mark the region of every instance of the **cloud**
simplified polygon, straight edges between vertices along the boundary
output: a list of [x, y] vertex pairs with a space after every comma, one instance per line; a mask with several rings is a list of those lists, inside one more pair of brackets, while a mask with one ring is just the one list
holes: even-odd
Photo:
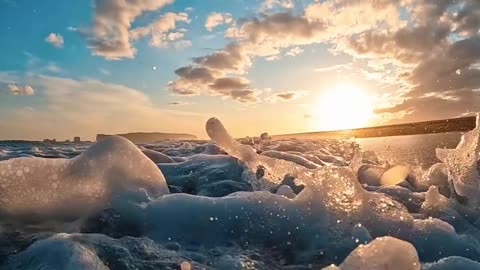
[[251, 54], [258, 56], [267, 56], [279, 53], [280, 49], [296, 46], [312, 44], [323, 40], [323, 35], [326, 29], [324, 23], [320, 21], [309, 21], [305, 16], [297, 16], [290, 13], [274, 13], [276, 14], [264, 15], [259, 18], [254, 18], [246, 21], [237, 28], [230, 29], [230, 37], [235, 38], [245, 46], [249, 50]]
[[169, 102], [168, 105], [174, 106], [178, 106], [189, 105], [193, 103], [188, 102], [174, 101], [176, 102]]
[[[277, 13], [279, 14], [264, 15], [260, 18], [254, 18], [244, 21], [237, 27], [230, 28], [227, 32], [227, 37], [237, 40], [211, 54], [194, 58], [191, 65], [178, 69], [175, 73], [179, 76], [177, 80], [170, 82], [168, 86], [173, 93], [181, 95], [196, 95], [203, 93], [215, 96], [229, 97], [243, 103], [251, 103], [260, 101], [258, 97], [260, 91], [251, 87], [247, 78], [236, 76], [245, 74], [252, 65], [254, 58], [259, 57], [272, 58], [279, 54], [281, 50], [295, 45], [308, 44], [320, 38], [324, 25], [320, 22], [308, 22], [306, 18], [288, 13]], [[293, 48], [290, 53], [300, 53], [302, 48]], [[201, 72], [202, 76], [192, 76], [192, 71]]]
[[249, 86], [250, 82], [244, 78], [240, 77], [226, 77], [222, 78], [218, 78], [209, 86], [213, 90], [219, 91], [230, 90], [241, 90], [246, 88]]
[[292, 0], [264, 0], [264, 2], [263, 2], [260, 10], [263, 11], [267, 11], [271, 9], [273, 9], [277, 7], [288, 9], [291, 9], [295, 7], [294, 1]]
[[[446, 113], [461, 114], [463, 104], [466, 111], [476, 107], [467, 103], [476, 97], [480, 86], [479, 78], [480, 68], [480, 2], [473, 0], [461, 0], [457, 1], [441, 0], [436, 1], [430, 0], [344, 0], [316, 1], [307, 5], [303, 13], [295, 9], [284, 13], [281, 4], [289, 1], [268, 0], [264, 2], [265, 9], [258, 15], [241, 20], [226, 30], [225, 36], [230, 42], [224, 47], [210, 54], [194, 58], [191, 67], [206, 69], [211, 76], [201, 83], [181, 75], [170, 84], [170, 90], [177, 93], [201, 94], [218, 95], [214, 88], [216, 79], [235, 78], [237, 89], [254, 91], [245, 75], [252, 67], [256, 59], [275, 60], [287, 55], [294, 56], [302, 52], [304, 46], [314, 44], [326, 44], [334, 55], [350, 55], [359, 69], [358, 75], [369, 81], [377, 82], [379, 88], [397, 89], [395, 95], [383, 98], [382, 103], [391, 105], [377, 112], [405, 117], [420, 118], [431, 116], [436, 104], [443, 106]], [[316, 69], [317, 72], [328, 72], [336, 70], [353, 70], [353, 63]], [[282, 97], [272, 96], [266, 99], [280, 101]], [[424, 107], [411, 109], [418, 105]], [[416, 106], [405, 106], [412, 103]]]
[[260, 94], [259, 91], [251, 89], [239, 89], [235, 90], [221, 90], [217, 92], [220, 96], [229, 97], [241, 103], [248, 104], [253, 104], [258, 102], [259, 100], [258, 95]]
[[448, 24], [436, 23], [435, 24], [423, 25], [413, 28], [401, 28], [397, 31], [393, 32], [370, 30], [349, 38], [346, 46], [345, 51], [362, 58], [388, 58], [394, 60], [399, 63], [409, 65], [415, 65], [419, 61], [432, 54], [432, 49], [441, 49], [447, 45], [447, 39], [450, 32], [450, 27]]
[[32, 139], [53, 138], [70, 138], [74, 136], [80, 136], [84, 138], [93, 139], [97, 133], [119, 133], [137, 131], [151, 132], [156, 131], [171, 132], [183, 130], [188, 132], [201, 133], [202, 126], [197, 124], [209, 116], [197, 113], [163, 109], [155, 105], [147, 95], [135, 89], [120, 85], [107, 83], [96, 80], [77, 80], [66, 78], [34, 75], [25, 77], [22, 80], [37, 88], [41, 89], [46, 103], [32, 107], [18, 107], [14, 109], [0, 108], [0, 121], [3, 127], [0, 131], [0, 138]]
[[111, 72], [108, 70], [104, 68], [98, 68], [98, 71], [104, 75], [109, 76], [111, 75]]
[[347, 70], [351, 70], [352, 68], [351, 64], [337, 64], [339, 65], [335, 65], [326, 67], [318, 68], [314, 69], [315, 72], [329, 72], [334, 71]]
[[187, 13], [173, 13], [169, 12], [162, 16], [161, 18], [147, 26], [136, 28], [129, 31], [130, 39], [133, 41], [149, 36], [151, 37], [150, 44], [151, 46], [156, 47], [166, 48], [173, 41], [179, 41], [186, 35], [181, 32], [175, 32], [176, 27], [178, 22], [190, 23], [190, 21]]
[[288, 92], [278, 93], [272, 95], [265, 100], [270, 103], [285, 102], [292, 101], [306, 95], [307, 93], [304, 91], [286, 91]]
[[184, 49], [191, 47], [192, 47], [192, 42], [188, 40], [181, 40], [177, 41], [173, 43], [173, 47], [179, 50]]
[[65, 71], [62, 68], [55, 63], [53, 62], [49, 62], [45, 68], [48, 72], [55, 73], [62, 73]]
[[175, 72], [180, 78], [168, 84], [169, 90], [178, 95], [185, 96], [191, 96], [198, 95], [203, 92], [207, 93], [213, 96], [221, 96], [225, 98], [229, 97], [241, 103], [254, 103], [259, 101], [259, 91], [251, 89], [249, 81], [242, 77], [222, 77], [222, 72], [199, 66], [187, 66], [176, 70]]
[[233, 23], [233, 18], [231, 14], [229, 13], [222, 13], [212, 12], [207, 18], [205, 23], [205, 27], [208, 31], [212, 31], [217, 27], [224, 24], [229, 24]]
[[304, 50], [297, 46], [298, 47], [295, 47], [289, 50], [285, 55], [288, 56], [295, 56], [300, 54], [304, 52]]
[[467, 113], [477, 112], [480, 111], [480, 91], [474, 91], [464, 90], [462, 91], [457, 91], [441, 95], [437, 94], [429, 96], [419, 97], [406, 99], [401, 103], [391, 107], [376, 110], [376, 113], [385, 114], [401, 114], [402, 118], [395, 121], [396, 122], [412, 122], [419, 121], [418, 116], [421, 116], [423, 120], [434, 120], [455, 117], [459, 117]]
[[[131, 0], [127, 1], [123, 0], [94, 0], [94, 16], [92, 29], [83, 32], [87, 37], [90, 44], [93, 55], [100, 56], [108, 60], [118, 60], [126, 58], [134, 58], [136, 54], [136, 49], [132, 46], [130, 30], [133, 22], [145, 13], [159, 10], [165, 6], [174, 2], [174, 0]], [[140, 35], [146, 36], [149, 31], [143, 30], [138, 30], [139, 34], [133, 34], [133, 41]]]
[[45, 39], [45, 41], [51, 44], [55, 47], [58, 48], [63, 48], [64, 44], [64, 38], [59, 34], [54, 33], [50, 33]]
[[188, 96], [198, 95], [201, 91], [205, 90], [206, 86], [214, 81], [215, 74], [214, 71], [204, 67], [187, 66], [178, 69], [174, 72], [181, 78], [175, 81], [169, 82], [168, 86], [171, 91], [177, 95]]
[[333, 0], [314, 3], [306, 8], [305, 13], [305, 17], [310, 21], [320, 21], [324, 23], [327, 30], [328, 38], [336, 43], [335, 39], [360, 33], [372, 29], [382, 29], [380, 28], [395, 29], [400, 24], [401, 20], [400, 12], [398, 8], [398, 4], [409, 0], [404, 0], [400, 1], [396, 0]]
[[236, 44], [229, 44], [222, 50], [216, 52], [206, 56], [193, 58], [195, 63], [205, 67], [223, 72], [227, 72], [239, 74], [243, 74], [252, 64], [251, 60], [243, 46]]
[[407, 24], [393, 31], [387, 32], [370, 31], [349, 39], [347, 47], [352, 55], [368, 59], [383, 58], [398, 65], [407, 65], [399, 70], [403, 71], [398, 73], [397, 82], [408, 89], [404, 95], [402, 103], [377, 111], [379, 113], [407, 113], [404, 119], [449, 117], [460, 115], [466, 111], [474, 111], [480, 108], [474, 101], [478, 101], [478, 92], [473, 90], [480, 88], [480, 69], [476, 66], [480, 61], [480, 46], [479, 25], [480, 4], [476, 1], [465, 0], [459, 1], [441, 1], [409, 0], [415, 4], [410, 8], [411, 18], [415, 23]]
[[35, 91], [31, 86], [27, 85], [23, 87], [23, 88], [13, 84], [9, 84], [8, 87], [8, 89], [11, 95], [18, 96], [31, 96], [35, 95]]

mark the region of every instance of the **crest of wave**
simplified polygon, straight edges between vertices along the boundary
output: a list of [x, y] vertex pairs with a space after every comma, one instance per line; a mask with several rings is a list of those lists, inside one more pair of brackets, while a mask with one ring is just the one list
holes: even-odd
[[74, 220], [108, 208], [114, 196], [141, 188], [146, 190], [152, 195], [159, 195], [169, 193], [164, 176], [155, 164], [147, 157], [132, 143], [126, 139], [119, 137], [111, 137], [94, 145], [77, 157], [72, 159], [20, 158], [16, 158], [0, 162], [0, 216], [3, 221], [8, 220], [15, 222], [28, 222], [32, 223], [48, 220]]

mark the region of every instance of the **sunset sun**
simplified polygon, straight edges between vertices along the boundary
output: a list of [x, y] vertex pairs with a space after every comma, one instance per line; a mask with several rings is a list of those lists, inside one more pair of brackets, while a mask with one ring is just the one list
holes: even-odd
[[354, 85], [340, 85], [333, 88], [321, 96], [314, 110], [314, 117], [316, 121], [316, 128], [323, 130], [340, 130], [347, 129], [366, 127], [373, 116], [373, 109], [372, 98], [358, 87]]

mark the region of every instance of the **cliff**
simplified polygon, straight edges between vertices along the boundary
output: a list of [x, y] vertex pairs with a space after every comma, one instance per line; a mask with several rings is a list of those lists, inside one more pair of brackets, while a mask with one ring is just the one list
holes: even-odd
[[[198, 138], [193, 135], [188, 134], [166, 133], [159, 133], [155, 132], [153, 133], [138, 133], [116, 134], [117, 135], [126, 138], [136, 144], [146, 144], [153, 143], [164, 140], [193, 140]], [[97, 134], [96, 139], [97, 142], [102, 140], [112, 135], [101, 134]]]

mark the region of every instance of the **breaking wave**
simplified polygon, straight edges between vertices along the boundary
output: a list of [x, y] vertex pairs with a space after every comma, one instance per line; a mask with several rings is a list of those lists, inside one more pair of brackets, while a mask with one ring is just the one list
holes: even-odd
[[372, 151], [363, 151], [356, 142], [335, 140], [272, 140], [267, 136], [252, 140], [239, 141], [232, 138], [219, 120], [212, 117], [205, 126], [211, 141], [167, 141], [156, 144], [137, 146], [120, 137], [112, 137], [92, 145], [73, 144], [52, 146], [48, 145], [2, 144], [0, 149], [0, 266], [5, 269], [323, 269], [480, 269], [479, 193], [480, 183], [478, 164], [480, 148], [480, 126], [464, 135], [457, 149], [437, 149], [436, 156], [441, 161], [426, 169], [418, 166], [386, 163]]

